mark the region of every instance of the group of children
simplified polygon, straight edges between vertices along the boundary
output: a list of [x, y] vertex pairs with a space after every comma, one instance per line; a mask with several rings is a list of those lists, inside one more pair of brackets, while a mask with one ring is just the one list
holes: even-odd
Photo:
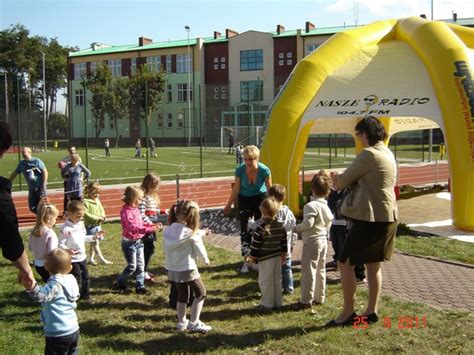
[[[103, 264], [111, 264], [102, 253], [98, 242], [105, 237], [100, 225], [105, 221], [105, 213], [99, 199], [100, 185], [94, 181], [87, 185], [85, 201], [72, 200], [67, 207], [67, 219], [62, 227], [58, 238], [53, 229], [59, 211], [51, 204], [40, 205], [36, 223], [30, 237], [30, 249], [33, 253], [35, 269], [46, 284], [43, 288], [36, 285], [27, 292], [44, 305], [42, 315], [45, 326], [46, 349], [68, 343], [72, 350], [77, 344], [79, 329], [75, 312], [77, 299], [88, 299], [90, 295], [85, 243], [91, 243], [89, 263], [95, 265], [95, 254]], [[291, 253], [298, 233], [302, 235], [303, 249], [301, 264], [301, 295], [294, 309], [303, 309], [325, 302], [326, 271], [325, 267], [328, 236], [334, 216], [329, 207], [326, 199], [331, 190], [331, 180], [329, 174], [322, 170], [311, 181], [312, 198], [303, 208], [304, 218], [298, 225], [292, 212], [282, 203], [285, 198], [285, 189], [282, 185], [274, 184], [260, 206], [262, 217], [257, 221], [250, 221], [249, 228], [252, 232], [252, 241], [247, 262], [258, 263], [258, 282], [261, 293], [261, 299], [256, 311], [268, 312], [283, 305], [283, 293], [290, 294], [294, 292], [293, 277], [291, 270]], [[168, 220], [169, 225], [164, 232], [163, 245], [165, 252], [165, 266], [171, 286], [170, 298], [175, 297], [177, 320], [176, 328], [181, 331], [207, 332], [213, 328], [199, 320], [206, 294], [206, 289], [198, 271], [197, 259], [201, 259], [207, 266], [210, 262], [202, 239], [210, 231], [200, 229], [199, 207], [194, 201], [185, 200], [173, 205], [169, 211]], [[132, 275], [136, 274], [135, 289], [136, 294], [150, 294], [145, 285], [145, 279], [153, 280], [153, 275], [147, 269], [156, 242], [156, 232], [164, 229], [158, 218], [160, 213], [158, 195], [160, 180], [153, 172], [144, 177], [141, 187], [129, 186], [125, 189], [120, 217], [122, 226], [121, 248], [127, 265], [113, 284], [113, 289], [121, 293], [131, 293], [126, 282]], [[186, 307], [191, 304], [191, 318], [186, 318]], [[67, 326], [58, 326], [67, 321]]]

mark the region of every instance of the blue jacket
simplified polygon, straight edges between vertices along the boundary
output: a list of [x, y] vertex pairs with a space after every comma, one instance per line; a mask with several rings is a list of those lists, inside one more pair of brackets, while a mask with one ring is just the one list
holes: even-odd
[[40, 287], [38, 284], [31, 290], [27, 291], [32, 298], [37, 301], [42, 303], [42, 308], [41, 319], [44, 325], [45, 337], [60, 337], [69, 335], [75, 333], [79, 328], [77, 317], [75, 311], [77, 306], [76, 302], [79, 298], [79, 288], [76, 280], [72, 274], [56, 274], [51, 276], [45, 286]]

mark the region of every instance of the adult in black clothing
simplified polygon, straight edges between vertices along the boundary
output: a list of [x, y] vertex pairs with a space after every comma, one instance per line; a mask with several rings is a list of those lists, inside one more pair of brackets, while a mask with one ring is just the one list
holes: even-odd
[[228, 149], [228, 154], [233, 154], [234, 150], [234, 146], [235, 142], [234, 141], [234, 137], [232, 132], [229, 133], [228, 141], [228, 145], [229, 151]]
[[[22, 279], [29, 283], [29, 289], [36, 283], [31, 269], [29, 265], [28, 258], [22, 242], [18, 227], [18, 223], [16, 211], [11, 195], [11, 181], [3, 177], [0, 177], [0, 225], [2, 228], [0, 235], [0, 246], [4, 257], [9, 260], [18, 268], [19, 272], [18, 276], [19, 281]], [[0, 158], [2, 158], [4, 153], [7, 152], [12, 143], [12, 139], [8, 125], [4, 122], [0, 122]]]

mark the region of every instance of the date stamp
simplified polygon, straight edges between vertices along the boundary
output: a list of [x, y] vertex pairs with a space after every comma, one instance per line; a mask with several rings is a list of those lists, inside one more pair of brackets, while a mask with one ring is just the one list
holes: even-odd
[[[426, 315], [420, 316], [400, 316], [396, 317], [386, 316], [383, 319], [383, 329], [407, 329], [426, 328], [428, 324]], [[368, 320], [366, 316], [358, 316], [354, 318], [353, 328], [357, 330], [364, 330], [368, 328], [369, 324]]]

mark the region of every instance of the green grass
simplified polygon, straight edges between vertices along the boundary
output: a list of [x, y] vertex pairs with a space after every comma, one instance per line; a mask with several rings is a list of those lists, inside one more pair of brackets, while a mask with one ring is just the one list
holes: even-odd
[[[120, 226], [116, 224], [105, 224], [107, 238], [101, 244], [106, 258], [114, 261], [114, 265], [90, 266], [92, 294], [91, 301], [79, 302], [77, 311], [81, 329], [81, 353], [120, 353], [135, 354], [165, 352], [205, 352], [255, 353], [259, 352], [300, 353], [416, 353], [473, 353], [474, 319], [472, 313], [464, 312], [435, 310], [425, 305], [401, 301], [388, 297], [381, 297], [380, 316], [392, 318], [391, 328], [384, 328], [383, 320], [365, 330], [358, 330], [351, 327], [342, 329], [323, 329], [322, 325], [337, 315], [342, 304], [340, 284], [330, 284], [327, 289], [327, 303], [315, 309], [315, 313], [291, 311], [287, 308], [267, 315], [257, 315], [253, 308], [259, 302], [258, 286], [255, 272], [243, 276], [236, 271], [240, 263], [240, 254], [207, 245], [211, 261], [211, 266], [200, 270], [209, 293], [200, 319], [214, 327], [208, 335], [180, 334], [174, 330], [175, 312], [166, 307], [168, 291], [163, 263], [164, 257], [159, 242], [150, 268], [157, 273], [159, 284], [150, 287], [152, 296], [120, 295], [111, 292], [110, 286], [125, 265], [120, 249]], [[15, 271], [1, 258], [0, 263], [0, 303], [1, 315], [0, 350], [6, 354], [19, 354], [42, 353], [44, 346], [42, 327], [39, 322], [40, 306], [29, 298], [15, 282]], [[398, 329], [398, 321], [400, 316], [426, 317], [428, 326], [411, 329]], [[286, 305], [298, 300], [300, 273], [295, 272], [296, 294], [285, 298]], [[357, 310], [363, 310], [367, 297], [366, 290], [358, 291]]]

